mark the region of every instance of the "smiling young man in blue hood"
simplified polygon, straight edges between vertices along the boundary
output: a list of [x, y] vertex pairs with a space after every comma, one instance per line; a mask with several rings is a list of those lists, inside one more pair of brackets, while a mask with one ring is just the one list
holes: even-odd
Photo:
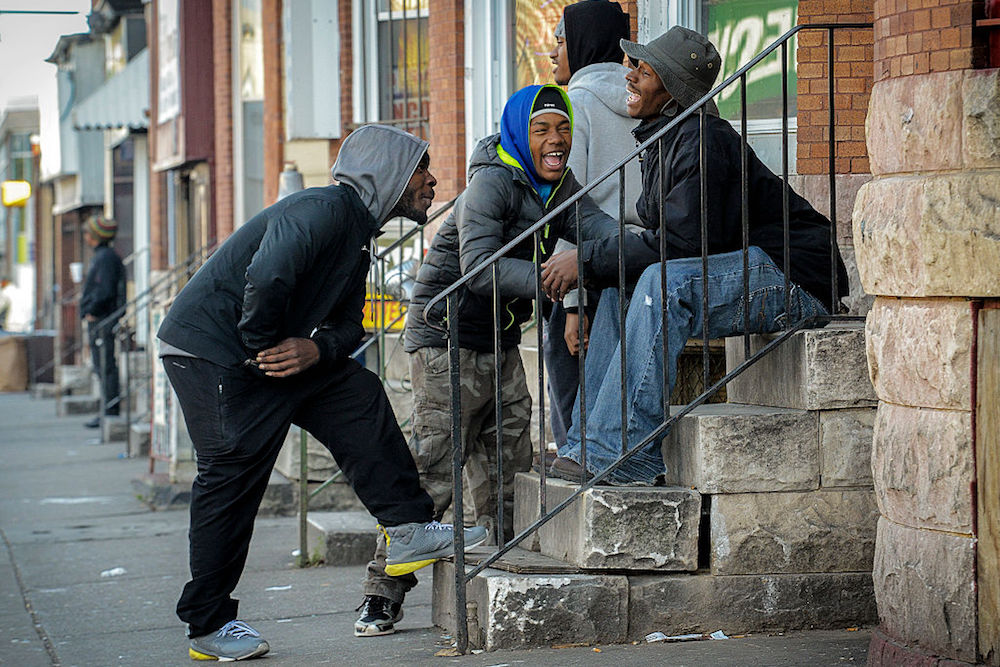
[[[434, 501], [435, 516], [439, 518], [452, 502], [452, 459], [449, 367], [444, 301], [425, 314], [425, 304], [581, 188], [566, 165], [572, 142], [572, 109], [566, 94], [556, 86], [529, 86], [516, 92], [505, 105], [499, 134], [481, 140], [470, 159], [468, 186], [435, 236], [418, 274], [407, 316], [405, 348], [409, 353], [414, 406], [410, 447], [425, 488]], [[482, 271], [460, 291], [458, 316], [462, 400], [461, 408], [466, 480], [478, 523], [490, 525], [497, 513], [496, 440], [494, 335], [500, 326], [503, 417], [504, 525], [493, 532], [507, 539], [513, 535], [513, 475], [530, 467], [532, 453], [529, 432], [531, 404], [518, 347], [521, 325], [531, 316], [536, 287], [534, 241], [530, 238], [499, 262], [499, 288], [503, 320], [494, 325], [492, 270]], [[358, 637], [390, 634], [401, 617], [404, 594], [416, 584], [416, 578], [385, 576], [380, 545], [362, 588], [365, 596], [354, 632]], [[600, 238], [617, 233], [617, 222], [605, 215], [588, 196], [578, 203], [583, 238]], [[543, 231], [542, 256], [547, 257], [561, 236], [576, 242], [576, 217], [571, 213], [558, 216]]]
[[[423, 224], [434, 196], [435, 177], [429, 171], [428, 143], [396, 128], [372, 125], [357, 129], [344, 140], [332, 173], [338, 184], [302, 190], [261, 211], [230, 236], [180, 292], [158, 331], [163, 366], [180, 403], [197, 456], [198, 473], [192, 487], [189, 530], [191, 580], [186, 584], [177, 607], [178, 616], [189, 625], [190, 655], [195, 660], [240, 660], [268, 653], [269, 645], [251, 626], [237, 619], [238, 602], [231, 597], [246, 560], [255, 517], [276, 458], [292, 422], [307, 430], [328, 448], [367, 509], [378, 519], [389, 542], [389, 572], [408, 573], [452, 552], [452, 527], [432, 521], [433, 503], [420, 486], [418, 475], [379, 378], [350, 357], [363, 336], [362, 317], [372, 238], [391, 217], [403, 216]], [[487, 531], [477, 528], [466, 532], [467, 544], [482, 543]]]

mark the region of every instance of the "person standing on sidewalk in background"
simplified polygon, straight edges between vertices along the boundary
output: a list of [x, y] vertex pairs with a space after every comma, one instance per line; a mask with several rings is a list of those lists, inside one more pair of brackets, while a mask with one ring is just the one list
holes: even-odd
[[[628, 113], [626, 101], [624, 54], [620, 45], [620, 39], [629, 39], [629, 15], [621, 10], [620, 3], [603, 0], [583, 0], [566, 7], [555, 30], [556, 48], [550, 53], [555, 83], [566, 87], [574, 111], [573, 146], [567, 164], [582, 186], [602, 175], [636, 147], [631, 133], [637, 123]], [[561, 302], [554, 305], [547, 323], [544, 340], [544, 355], [550, 399], [550, 422], [557, 447], [565, 445], [579, 382], [578, 354], [580, 349], [578, 315], [579, 298], [575, 288]], [[625, 166], [625, 222], [629, 231], [641, 232], [635, 204], [643, 189], [637, 161], [633, 160]], [[605, 213], [617, 219], [620, 215], [619, 178], [613, 175], [590, 191], [590, 196]], [[596, 308], [599, 291], [590, 291], [585, 302], [585, 333]], [[561, 239], [556, 246], [556, 252], [571, 249], [573, 245]]]
[[[118, 231], [116, 221], [99, 215], [94, 215], [88, 219], [86, 241], [93, 250], [93, 255], [84, 285], [79, 305], [81, 316], [88, 324], [88, 333], [92, 364], [100, 382], [102, 406], [107, 416], [116, 416], [120, 413], [119, 396], [119, 376], [115, 352], [113, 328], [118, 319], [106, 322], [101, 326], [101, 322], [124, 305], [125, 285], [125, 271], [121, 260], [110, 245]], [[88, 428], [97, 428], [100, 424], [100, 415], [85, 423]]]
[[[339, 184], [299, 191], [268, 207], [245, 223], [218, 249], [178, 295], [159, 330], [160, 356], [181, 406], [196, 451], [198, 472], [191, 493], [190, 556], [191, 578], [177, 603], [177, 615], [188, 624], [192, 659], [236, 660], [263, 655], [270, 647], [255, 629], [237, 619], [238, 602], [230, 597], [245, 566], [254, 520], [274, 463], [291, 423], [306, 429], [328, 448], [358, 496], [378, 522], [388, 545], [387, 569], [390, 575], [407, 574], [453, 552], [453, 527], [433, 521], [433, 502], [420, 485], [418, 473], [378, 377], [350, 357], [363, 336], [362, 313], [373, 238], [390, 218], [402, 216], [424, 224], [437, 181], [429, 170], [428, 142], [390, 126], [368, 125], [355, 130], [343, 142], [332, 172]], [[465, 530], [467, 548], [486, 540], [485, 528]]]
[[[419, 271], [407, 315], [404, 350], [408, 351], [413, 392], [413, 432], [409, 445], [425, 488], [434, 500], [436, 516], [442, 516], [452, 503], [452, 468], [451, 409], [446, 300], [424, 310], [432, 299], [581, 189], [566, 164], [572, 143], [572, 105], [559, 87], [533, 85], [515, 92], [506, 103], [501, 119], [501, 133], [481, 139], [469, 160], [469, 184], [434, 238]], [[495, 524], [498, 501], [503, 503], [505, 521], [493, 533], [508, 539], [513, 536], [514, 475], [530, 468], [532, 452], [530, 436], [531, 400], [519, 351], [522, 324], [532, 316], [536, 288], [535, 243], [530, 237], [498, 262], [498, 284], [503, 321], [494, 323], [493, 270], [482, 271], [458, 291], [458, 334], [464, 476], [474, 513], [465, 517], [481, 524]], [[385, 576], [381, 543], [368, 567], [355, 635], [364, 637], [390, 634], [401, 617], [404, 595], [417, 584], [416, 577]], [[586, 195], [544, 228], [541, 255], [551, 254], [557, 238], [577, 239], [575, 211], [579, 210], [584, 239], [615, 234], [618, 226]], [[498, 500], [495, 374], [500, 363], [504, 495]], [[497, 361], [493, 342], [499, 326], [501, 356]]]
[[[632, 294], [618, 295], [618, 238], [583, 242], [580, 248], [555, 255], [543, 268], [543, 288], [553, 297], [578, 281], [578, 252], [584, 256], [584, 278], [595, 287], [605, 287], [592, 330], [586, 372], [587, 427], [586, 466], [583, 470], [580, 428], [576, 418], [550, 474], [575, 481], [606, 470], [621, 454], [621, 429], [626, 428], [629, 449], [637, 445], [664, 421], [664, 372], [668, 376], [667, 397], [674, 387], [678, 359], [688, 338], [701, 336], [704, 321], [711, 339], [744, 333], [744, 312], [749, 311], [749, 333], [770, 333], [809, 317], [834, 312], [842, 292], [833, 299], [831, 270], [836, 271], [841, 290], [847, 286], [846, 270], [837, 252], [834, 266], [831, 259], [831, 222], [794, 191], [789, 190], [790, 288], [786, 295], [783, 271], [784, 231], [781, 181], [748, 149], [749, 222], [748, 275], [750, 304], [744, 300], [741, 183], [741, 138], [728, 121], [721, 119], [714, 101], [705, 102], [704, 164], [700, 163], [701, 111], [688, 116], [643, 153], [643, 193], [636, 206], [646, 231], [624, 237], [625, 280]], [[714, 45], [699, 33], [677, 25], [645, 46], [623, 40], [621, 45], [633, 65], [627, 76], [629, 114], [641, 121], [633, 133], [642, 144], [711, 91], [722, 61]], [[617, 484], [651, 484], [665, 469], [658, 438], [640, 450], [605, 479]], [[701, 238], [702, 168], [705, 172], [708, 230], [708, 309], [703, 313]], [[624, 339], [644, 352], [625, 357], [626, 383], [622, 386], [618, 298], [629, 299]], [[667, 310], [668, 365], [663, 368], [663, 308]], [[661, 299], [661, 260], [666, 262], [666, 296]], [[667, 256], [660, 257], [661, 210]], [[627, 402], [627, 423], [623, 424], [620, 406], [623, 393]], [[580, 415], [577, 401], [573, 417]]]

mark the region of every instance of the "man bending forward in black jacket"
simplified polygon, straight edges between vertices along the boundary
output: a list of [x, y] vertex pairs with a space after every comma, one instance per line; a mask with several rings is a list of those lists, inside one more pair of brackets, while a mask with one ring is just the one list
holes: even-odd
[[[254, 520], [276, 457], [292, 422], [309, 431], [329, 449], [367, 509], [377, 518], [388, 543], [387, 572], [392, 575], [406, 574], [452, 552], [452, 526], [432, 521], [433, 503], [425, 491], [379, 379], [349, 357], [363, 337], [362, 314], [372, 237], [388, 219], [401, 215], [423, 224], [437, 184], [428, 167], [427, 142], [395, 128], [373, 125], [359, 128], [344, 141], [332, 174], [339, 184], [297, 192], [264, 210], [241, 227], [212, 256], [178, 296], [158, 332], [164, 366], [182, 408], [197, 455], [198, 472], [191, 494], [190, 555], [191, 578], [177, 605], [178, 616], [189, 625], [192, 659], [236, 660], [263, 655], [270, 647], [257, 631], [237, 618], [238, 601], [230, 598], [245, 565]], [[466, 545], [472, 547], [486, 539], [484, 528], [466, 529]]]

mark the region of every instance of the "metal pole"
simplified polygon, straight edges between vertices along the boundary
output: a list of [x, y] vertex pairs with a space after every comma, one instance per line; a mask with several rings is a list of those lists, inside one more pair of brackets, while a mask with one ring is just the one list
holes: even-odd
[[453, 486], [454, 543], [456, 620], [455, 632], [457, 649], [460, 654], [465, 654], [468, 649], [468, 635], [466, 597], [466, 583], [464, 549], [464, 506], [462, 469], [464, 464], [461, 419], [461, 394], [460, 363], [458, 290], [448, 296], [447, 311], [449, 334], [448, 341], [451, 406], [452, 464]]
[[299, 477], [299, 556], [297, 560], [298, 567], [305, 567], [309, 564], [307, 535], [308, 529], [307, 515], [309, 498], [308, 485], [308, 459], [307, 455], [308, 441], [308, 434], [304, 428], [300, 428], [300, 454]]

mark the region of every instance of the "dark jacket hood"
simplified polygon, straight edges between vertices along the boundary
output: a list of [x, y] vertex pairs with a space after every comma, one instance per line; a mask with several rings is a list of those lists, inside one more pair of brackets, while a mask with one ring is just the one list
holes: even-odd
[[600, 0], [588, 0], [567, 6], [564, 11], [566, 48], [571, 75], [587, 65], [606, 62], [619, 64], [623, 63], [624, 55], [620, 45], [620, 39], [630, 39], [629, 15], [623, 12], [619, 3]]
[[428, 142], [394, 127], [382, 125], [365, 125], [355, 130], [343, 141], [332, 171], [332, 178], [351, 187], [358, 195], [379, 226], [385, 223], [390, 213], [402, 195], [420, 160], [427, 151]]

